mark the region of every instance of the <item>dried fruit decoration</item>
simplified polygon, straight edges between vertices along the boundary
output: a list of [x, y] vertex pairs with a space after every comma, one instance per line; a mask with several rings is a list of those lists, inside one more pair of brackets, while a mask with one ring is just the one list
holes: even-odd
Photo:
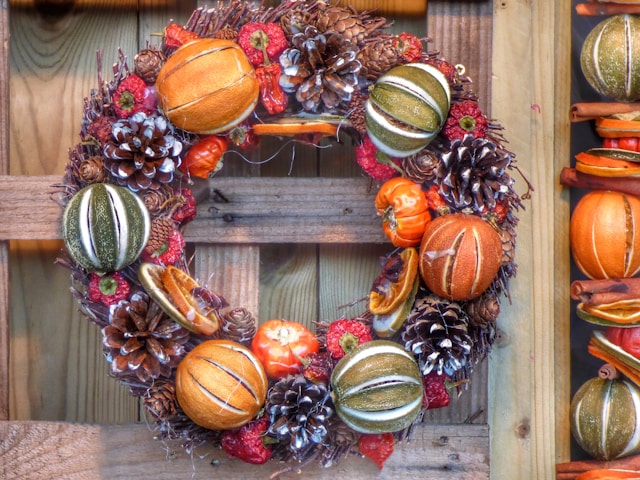
[[227, 148], [227, 141], [222, 137], [212, 135], [203, 137], [194, 145], [189, 150], [185, 156], [179, 168], [181, 172], [188, 174], [191, 176], [206, 179], [217, 172], [222, 168], [222, 157]]
[[443, 128], [443, 135], [450, 140], [461, 139], [466, 135], [471, 134], [475, 138], [485, 138], [488, 127], [488, 122], [480, 107], [476, 101], [472, 100], [465, 100], [455, 103], [451, 106], [448, 117]]
[[418, 274], [419, 258], [417, 250], [413, 247], [409, 247], [386, 258], [382, 267], [382, 271], [374, 281], [369, 297], [369, 310], [375, 315], [391, 313], [401, 306], [409, 297], [414, 287]]
[[122, 276], [119, 272], [102, 275], [102, 276], [92, 272], [87, 294], [90, 300], [96, 302], [100, 302], [107, 306], [113, 305], [121, 300], [126, 299], [130, 292], [130, 285]]
[[351, 320], [346, 318], [342, 318], [331, 323], [326, 334], [327, 351], [330, 353], [332, 358], [336, 360], [351, 352], [359, 345], [371, 341], [372, 337], [370, 328], [363, 323], [357, 320]]
[[237, 458], [245, 462], [253, 464], [262, 464], [268, 461], [272, 457], [273, 447], [268, 443], [271, 438], [265, 435], [269, 425], [269, 418], [265, 415], [244, 425], [238, 429], [225, 431], [222, 436], [221, 443], [222, 448], [229, 457], [233, 458]]
[[386, 460], [390, 457], [394, 450], [395, 439], [392, 433], [384, 433], [380, 434], [363, 434], [360, 438], [358, 444], [361, 453], [368, 458], [374, 461], [380, 469], [382, 469]]
[[127, 118], [139, 112], [149, 115], [155, 111], [156, 107], [156, 100], [153, 93], [144, 80], [135, 74], [132, 74], [128, 76], [119, 84], [113, 97], [113, 105], [116, 115], [120, 118]]
[[355, 149], [356, 161], [363, 170], [368, 175], [374, 180], [383, 182], [400, 175], [401, 171], [401, 159], [393, 158], [379, 151], [373, 143], [368, 135], [365, 135], [362, 142]]

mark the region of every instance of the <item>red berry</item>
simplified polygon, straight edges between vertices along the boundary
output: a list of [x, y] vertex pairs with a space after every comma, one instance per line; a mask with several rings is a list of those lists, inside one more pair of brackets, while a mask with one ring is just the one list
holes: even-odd
[[390, 457], [394, 450], [395, 443], [395, 439], [392, 433], [384, 433], [380, 434], [364, 434], [360, 437], [358, 446], [361, 453], [376, 463], [380, 469], [382, 469], [386, 460]]
[[269, 421], [267, 416], [263, 416], [248, 423], [237, 429], [225, 431], [222, 436], [221, 443], [222, 448], [229, 457], [233, 458], [237, 458], [245, 462], [253, 464], [262, 464], [268, 461], [272, 455], [272, 446], [267, 444], [264, 440], [267, 438], [265, 434], [269, 426]]
[[367, 325], [357, 320], [352, 320], [345, 318], [334, 321], [330, 324], [326, 334], [326, 349], [334, 360], [340, 359], [346, 354], [350, 352], [361, 344], [372, 340], [371, 330]]
[[433, 371], [423, 377], [424, 392], [423, 403], [423, 409], [433, 409], [447, 406], [450, 402], [450, 396], [446, 387], [446, 382], [449, 378], [445, 375], [440, 375]]

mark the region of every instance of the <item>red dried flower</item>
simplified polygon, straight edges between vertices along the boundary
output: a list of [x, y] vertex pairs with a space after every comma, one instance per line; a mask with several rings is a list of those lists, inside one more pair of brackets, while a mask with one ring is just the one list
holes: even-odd
[[338, 360], [361, 344], [365, 343], [372, 340], [371, 330], [368, 326], [358, 320], [352, 320], [344, 318], [335, 321], [330, 324], [326, 334], [326, 348], [334, 360]]
[[156, 108], [156, 99], [153, 91], [142, 78], [134, 74], [131, 74], [121, 81], [116, 90], [113, 96], [113, 104], [116, 115], [120, 118], [127, 118], [138, 112], [142, 112], [148, 115], [152, 114]]
[[449, 207], [445, 199], [440, 193], [440, 189], [439, 185], [433, 184], [425, 191], [425, 195], [429, 209], [437, 211], [442, 208]]
[[395, 439], [392, 433], [386, 432], [388, 433], [376, 434], [364, 434], [360, 436], [358, 444], [360, 452], [365, 456], [375, 462], [381, 470], [382, 469], [386, 460], [390, 457], [394, 450], [395, 443]]
[[440, 58], [437, 58], [426, 62], [435, 67], [444, 74], [450, 84], [453, 84], [455, 80], [458, 73], [456, 66], [450, 63], [445, 60]]
[[365, 135], [362, 143], [355, 148], [356, 161], [361, 168], [374, 180], [383, 182], [401, 174], [400, 168], [402, 159], [392, 158], [378, 151], [368, 135]]
[[267, 65], [271, 62], [275, 62], [288, 45], [284, 32], [279, 24], [275, 23], [266, 23], [250, 22], [243, 25], [238, 32], [237, 42], [246, 54], [253, 65], [257, 66], [262, 65]]
[[424, 394], [423, 401], [423, 408], [428, 409], [433, 409], [448, 406], [450, 402], [450, 396], [446, 387], [446, 383], [449, 378], [445, 375], [439, 375], [436, 371], [432, 371], [423, 377]]
[[331, 355], [327, 352], [317, 352], [309, 355], [303, 359], [303, 368], [302, 373], [304, 377], [313, 382], [328, 384], [330, 379], [333, 363], [331, 359]]
[[180, 259], [186, 243], [182, 235], [179, 230], [174, 229], [161, 247], [153, 252], [149, 252], [145, 249], [142, 253], [141, 258], [145, 261], [161, 265], [173, 265]]
[[450, 140], [461, 139], [466, 135], [470, 134], [477, 138], [484, 138], [488, 128], [488, 122], [476, 101], [472, 100], [465, 100], [455, 103], [451, 107], [447, 119], [443, 128], [443, 135]]
[[225, 431], [222, 436], [221, 443], [222, 448], [229, 457], [233, 458], [237, 458], [245, 462], [253, 464], [262, 464], [268, 461], [272, 455], [272, 446], [267, 443], [269, 439], [265, 434], [269, 426], [269, 418], [265, 415], [246, 424], [239, 428]]
[[189, 42], [200, 38], [197, 34], [191, 31], [187, 30], [181, 26], [177, 24], [169, 24], [165, 29], [164, 36], [165, 34], [165, 46], [168, 48], [177, 48], [184, 44]]
[[254, 132], [250, 124], [246, 122], [242, 122], [231, 130], [229, 133], [229, 137], [228, 142], [242, 149], [251, 149], [259, 145], [260, 141], [259, 137]]
[[393, 46], [396, 50], [401, 58], [407, 63], [416, 62], [420, 60], [422, 56], [422, 43], [420, 39], [414, 35], [409, 33], [404, 32], [395, 37], [393, 42]]
[[195, 219], [197, 212], [196, 201], [192, 193], [191, 189], [182, 189], [179, 193], [183, 200], [183, 205], [179, 208], [173, 213], [172, 219], [176, 222], [183, 225]]
[[127, 298], [130, 292], [130, 284], [117, 272], [105, 274], [101, 276], [95, 273], [91, 273], [90, 282], [88, 288], [88, 296], [91, 301], [96, 302], [100, 302], [107, 306], [109, 306]]

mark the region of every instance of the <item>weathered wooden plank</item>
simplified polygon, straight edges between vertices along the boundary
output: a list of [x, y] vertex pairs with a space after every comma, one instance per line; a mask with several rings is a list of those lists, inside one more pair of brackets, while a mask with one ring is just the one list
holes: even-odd
[[[59, 478], [62, 471], [66, 480], [93, 478], [132, 478], [156, 480], [183, 478], [209, 478], [222, 475], [227, 479], [263, 479], [285, 469], [285, 465], [274, 461], [261, 466], [255, 466], [228, 459], [222, 451], [204, 447], [196, 450], [192, 457], [183, 452], [178, 444], [150, 440], [154, 434], [145, 425], [103, 426], [45, 422], [0, 422], [0, 477], [6, 480], [22, 479], [39, 480]], [[360, 479], [391, 479], [404, 478], [474, 480], [489, 478], [489, 452], [488, 429], [486, 425], [422, 425], [416, 428], [410, 442], [399, 444], [381, 472], [371, 461], [354, 456], [331, 470], [309, 465], [302, 470], [302, 477], [309, 480], [330, 479], [334, 477]], [[278, 478], [283, 480], [301, 478], [296, 466], [292, 470], [283, 472]]]
[[[374, 207], [374, 191], [369, 189], [369, 183], [365, 178], [342, 179], [320, 178], [253, 178], [221, 177], [211, 180], [212, 192], [211, 197], [200, 205], [197, 219], [188, 225], [185, 233], [188, 241], [208, 243], [376, 243], [385, 241]], [[12, 221], [0, 224], [0, 239], [61, 239], [61, 207], [52, 199], [53, 185], [60, 182], [60, 176], [0, 176], [0, 215]]]
[[[492, 115], [505, 125], [510, 149], [517, 154], [518, 164], [537, 189], [520, 215], [516, 261], [519, 267], [519, 275], [512, 285], [513, 304], [503, 307], [501, 325], [504, 340], [491, 356], [489, 386], [493, 400], [489, 419], [492, 439], [492, 475], [496, 478], [554, 478], [554, 458], [556, 450], [556, 424], [566, 427], [564, 411], [556, 411], [556, 384], [566, 393], [569, 336], [556, 338], [556, 333], [565, 332], [568, 319], [567, 298], [569, 256], [565, 248], [567, 228], [570, 206], [561, 197], [557, 179], [560, 166], [568, 161], [568, 111], [567, 78], [570, 54], [568, 47], [567, 29], [570, 24], [570, 2], [532, 2], [528, 0], [494, 2], [493, 55], [492, 67], [493, 79]], [[524, 183], [520, 182], [519, 192], [524, 193]], [[556, 352], [564, 352], [556, 359]]]
[[[9, 353], [10, 337], [9, 326], [10, 322], [9, 289], [9, 241], [0, 241], [0, 421], [9, 419]], [[0, 39], [1, 43], [0, 52], [0, 175], [7, 175], [9, 171], [9, 111], [8, 107], [9, 97], [9, 11], [6, 5], [0, 7]]]

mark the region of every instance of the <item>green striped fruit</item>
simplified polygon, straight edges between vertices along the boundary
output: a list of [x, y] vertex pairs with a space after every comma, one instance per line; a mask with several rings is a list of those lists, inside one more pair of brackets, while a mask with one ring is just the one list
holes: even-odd
[[331, 381], [332, 392], [336, 413], [350, 428], [362, 433], [379, 433], [399, 431], [411, 425], [418, 415], [422, 407], [423, 387], [421, 372], [413, 356], [397, 343], [384, 340], [374, 340], [361, 345], [340, 360], [332, 372]]
[[125, 188], [109, 184], [90, 184], [71, 198], [64, 211], [62, 234], [65, 245], [70, 255], [76, 262], [89, 271], [102, 272], [117, 271], [133, 263], [139, 256], [147, 242], [150, 231], [150, 218], [146, 207], [139, 197]]
[[379, 150], [393, 157], [406, 157], [418, 152], [429, 144], [442, 128], [449, 112], [451, 97], [449, 84], [443, 73], [433, 66], [419, 63], [411, 63], [395, 67], [380, 77], [371, 89], [369, 98], [365, 105], [365, 121], [368, 135]]
[[629, 380], [615, 379], [606, 379], [597, 377], [589, 380], [582, 385], [575, 394], [571, 403], [571, 431], [577, 443], [591, 456], [600, 460], [610, 460], [634, 454], [640, 452], [640, 388]]
[[624, 14], [609, 17], [596, 25], [587, 36], [583, 44], [580, 58], [582, 71], [589, 84], [602, 95], [620, 101], [635, 101], [640, 99], [640, 17]]

